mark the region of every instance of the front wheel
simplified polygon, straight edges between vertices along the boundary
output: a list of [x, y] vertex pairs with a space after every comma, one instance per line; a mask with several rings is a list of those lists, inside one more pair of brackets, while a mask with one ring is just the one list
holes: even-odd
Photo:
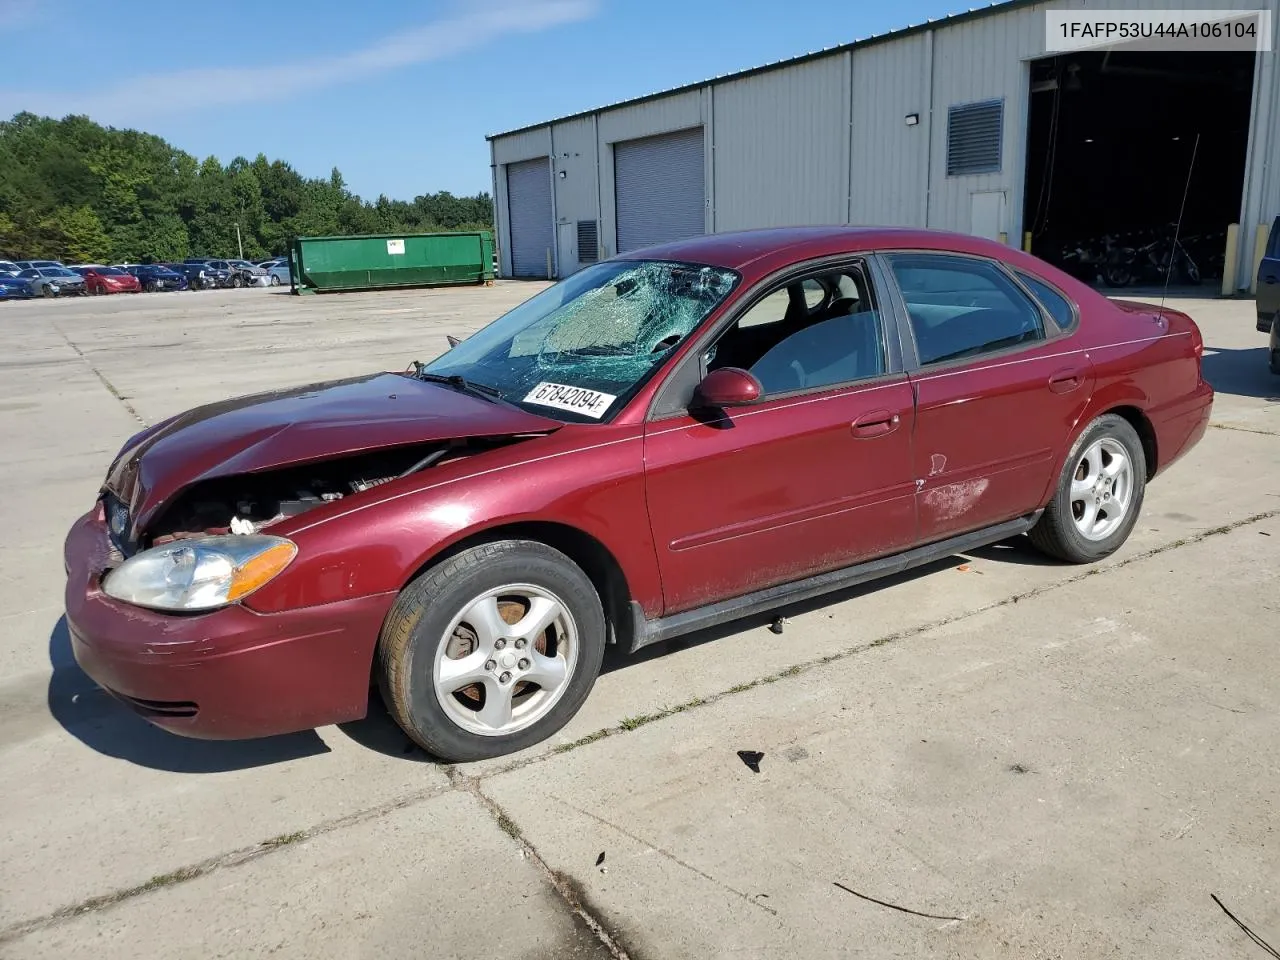
[[279, 276], [273, 274], [270, 279], [270, 285], [274, 287], [279, 286], [281, 282]]
[[1119, 415], [1109, 414], [1094, 420], [1075, 442], [1063, 468], [1054, 496], [1030, 534], [1033, 544], [1045, 554], [1072, 563], [1087, 563], [1101, 560], [1116, 551], [1129, 536], [1137, 520], [1144, 497], [1147, 472], [1145, 454], [1139, 437], [1130, 423]]
[[233, 288], [242, 288], [244, 281], [238, 274], [232, 278], [232, 284]]
[[561, 729], [583, 704], [599, 672], [605, 647], [606, 627], [600, 599], [588, 576], [564, 554], [540, 542], [508, 540], [470, 548], [429, 569], [403, 591], [384, 624], [378, 647], [378, 683], [390, 714], [413, 740], [434, 756], [454, 763], [498, 757], [537, 744]]

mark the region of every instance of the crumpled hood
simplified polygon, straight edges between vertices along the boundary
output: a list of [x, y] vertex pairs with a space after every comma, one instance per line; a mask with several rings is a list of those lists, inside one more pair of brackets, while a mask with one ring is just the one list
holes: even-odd
[[134, 531], [142, 531], [166, 502], [191, 485], [216, 477], [264, 471], [397, 446], [448, 440], [552, 432], [563, 424], [447, 387], [388, 372], [243, 397], [198, 407], [146, 429], [133, 438], [111, 466], [104, 487], [128, 505]]

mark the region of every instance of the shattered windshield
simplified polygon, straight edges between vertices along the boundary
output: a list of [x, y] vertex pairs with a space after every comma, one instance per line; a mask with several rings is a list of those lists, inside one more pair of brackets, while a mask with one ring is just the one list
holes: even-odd
[[734, 271], [715, 267], [660, 261], [611, 261], [590, 266], [544, 291], [487, 326], [423, 368], [423, 375], [460, 376], [469, 383], [494, 390], [502, 399], [546, 416], [580, 422], [599, 421], [620, 408], [653, 370], [724, 300], [740, 278]]

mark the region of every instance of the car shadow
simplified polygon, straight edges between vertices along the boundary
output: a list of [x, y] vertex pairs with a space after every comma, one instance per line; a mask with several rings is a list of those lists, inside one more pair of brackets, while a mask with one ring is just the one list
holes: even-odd
[[1001, 563], [1031, 566], [1063, 566], [1061, 562], [1045, 555], [1036, 549], [1027, 536], [1021, 535], [1011, 539], [970, 551], [966, 554], [971, 557]]
[[1280, 402], [1280, 378], [1270, 372], [1268, 367], [1269, 349], [1265, 337], [1259, 346], [1254, 348], [1222, 349], [1205, 347], [1202, 365], [1205, 379], [1211, 384], [1216, 392], [1264, 399], [1270, 402]]
[[904, 572], [822, 595], [809, 600], [782, 605], [761, 614], [741, 618], [645, 647], [633, 654], [615, 646], [607, 649], [601, 671], [602, 675], [665, 656], [670, 653], [695, 647], [732, 635], [771, 625], [778, 617], [788, 618], [812, 612], [955, 567], [966, 562], [968, 557], [957, 555], [937, 560]]
[[338, 725], [338, 729], [363, 747], [389, 756], [443, 767], [448, 765], [428, 754], [409, 738], [390, 715], [377, 689], [371, 688], [367, 715], [362, 719]]
[[147, 722], [102, 690], [75, 662], [65, 617], [60, 617], [49, 637], [49, 656], [52, 672], [47, 695], [48, 710], [63, 729], [93, 751], [147, 768], [179, 773], [212, 773], [261, 767], [329, 752], [329, 748], [314, 730], [281, 736], [245, 741], [218, 741], [198, 740], [171, 734]]

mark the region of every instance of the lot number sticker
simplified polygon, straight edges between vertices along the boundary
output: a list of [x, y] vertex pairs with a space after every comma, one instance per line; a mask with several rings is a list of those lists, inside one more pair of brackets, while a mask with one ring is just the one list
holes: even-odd
[[405, 241], [402, 239], [390, 239], [386, 241], [387, 251], [388, 255], [403, 255], [405, 252]]
[[536, 385], [523, 400], [526, 402], [582, 414], [597, 419], [601, 418], [617, 396], [583, 388], [547, 382], [543, 382]]

